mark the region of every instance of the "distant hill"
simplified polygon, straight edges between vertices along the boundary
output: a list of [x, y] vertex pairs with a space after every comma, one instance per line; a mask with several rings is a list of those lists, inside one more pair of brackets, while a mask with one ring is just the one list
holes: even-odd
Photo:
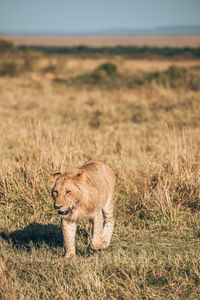
[[200, 25], [196, 25], [198, 26], [168, 26], [158, 27], [146, 29], [111, 29], [105, 30], [100, 32], [100, 34], [107, 35], [121, 35], [119, 34], [126, 35], [173, 35], [196, 35], [200, 34]]
[[52, 36], [73, 35], [200, 35], [200, 25], [181, 25], [179, 26], [167, 26], [151, 28], [137, 29], [124, 28], [112, 29], [108, 29], [96, 31], [87, 30], [85, 31], [58, 31], [52, 30], [34, 31], [20, 30], [0, 31], [0, 35], [46, 35]]

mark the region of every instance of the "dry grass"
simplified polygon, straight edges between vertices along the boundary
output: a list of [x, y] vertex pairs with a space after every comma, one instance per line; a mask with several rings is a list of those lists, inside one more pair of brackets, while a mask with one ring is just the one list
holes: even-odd
[[[172, 63], [168, 60], [160, 60], [159, 63], [155, 60], [140, 59], [132, 60], [126, 60], [119, 57], [113, 58], [108, 60], [113, 62], [120, 66], [120, 71], [124, 73], [130, 73], [134, 71], [142, 71], [146, 72], [161, 71], [167, 70], [172, 64], [175, 66], [188, 68], [193, 67], [199, 64], [200, 66], [200, 62], [196, 60], [174, 60]], [[75, 76], [85, 72], [91, 72], [101, 64], [102, 64], [109, 59], [101, 58], [97, 59], [93, 58], [88, 58], [82, 59], [77, 57], [77, 58], [71, 57], [65, 61], [65, 70], [70, 76], [75, 75]], [[47, 58], [40, 61], [40, 65], [47, 66], [49, 63], [49, 58]], [[57, 64], [57, 60], [51, 59], [52, 63]]]
[[[87, 299], [197, 299], [199, 295], [200, 272], [199, 259], [200, 220], [199, 216], [200, 202], [199, 182], [200, 174], [199, 157], [199, 121], [200, 109], [199, 102], [200, 92], [180, 84], [177, 88], [161, 85], [157, 82], [132, 88], [120, 86], [111, 90], [97, 85], [67, 85], [65, 81], [53, 81], [46, 78], [43, 69], [50, 64], [56, 65], [55, 74], [61, 74], [69, 78], [94, 70], [99, 64], [105, 62], [101, 58], [94, 61], [67, 58], [57, 59], [38, 57], [34, 62], [32, 70], [21, 73], [13, 77], [0, 77], [0, 134], [1, 140], [0, 161], [1, 165], [0, 174], [0, 299], [70, 299], [74, 298]], [[84, 221], [79, 224], [77, 235], [77, 260], [67, 261], [60, 259], [63, 251], [62, 244], [62, 237], [59, 220], [53, 208], [48, 181], [48, 173], [54, 169], [64, 170], [70, 165], [79, 165], [91, 158], [103, 160], [112, 166], [117, 176], [117, 184], [115, 193], [116, 205], [115, 211], [116, 225], [111, 245], [108, 250], [96, 253], [88, 257], [87, 248], [88, 223]], [[112, 57], [111, 61], [117, 64], [119, 74], [125, 74], [128, 67], [130, 73], [135, 71], [128, 65], [130, 61]], [[134, 60], [130, 63], [134, 70]], [[197, 60], [193, 65], [200, 65]], [[146, 61], [140, 63], [145, 67]]]
[[35, 45], [56, 46], [60, 47], [65, 46], [75, 46], [84, 45], [94, 47], [110, 46], [127, 45], [143, 46], [164, 47], [200, 47], [200, 40], [199, 35], [173, 35], [175, 36], [165, 35], [161, 36], [157, 35], [154, 36], [150, 35], [127, 35], [100, 36], [64, 36], [21, 36], [17, 35], [13, 36], [9, 35], [10, 36], [0, 36], [0, 38], [11, 40], [13, 42], [17, 45]]

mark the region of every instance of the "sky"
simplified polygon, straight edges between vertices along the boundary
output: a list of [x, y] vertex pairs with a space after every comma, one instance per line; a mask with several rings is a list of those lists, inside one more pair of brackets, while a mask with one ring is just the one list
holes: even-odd
[[94, 31], [97, 30], [126, 28], [131, 29], [139, 29], [150, 28], [173, 25], [200, 25], [200, 0], [72, 0], [0, 0], [0, 32], [5, 31], [68, 31], [78, 32], [90, 30]]

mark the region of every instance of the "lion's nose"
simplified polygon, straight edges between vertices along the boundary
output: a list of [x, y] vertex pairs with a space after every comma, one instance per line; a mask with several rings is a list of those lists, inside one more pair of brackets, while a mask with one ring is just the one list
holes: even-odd
[[59, 206], [54, 205], [54, 208], [57, 210], [59, 210], [62, 206], [63, 205]]

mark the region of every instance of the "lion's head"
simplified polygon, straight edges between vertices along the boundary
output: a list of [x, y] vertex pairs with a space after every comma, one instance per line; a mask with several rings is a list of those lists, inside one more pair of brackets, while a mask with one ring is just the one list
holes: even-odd
[[51, 174], [51, 175], [53, 186], [51, 193], [54, 200], [54, 208], [57, 210], [58, 214], [62, 217], [66, 217], [72, 215], [73, 211], [78, 207], [79, 202], [80, 202], [82, 197], [81, 184], [83, 183], [84, 179], [84, 170], [81, 170], [77, 168], [72, 168], [66, 173], [62, 174], [59, 172], [55, 172]]

